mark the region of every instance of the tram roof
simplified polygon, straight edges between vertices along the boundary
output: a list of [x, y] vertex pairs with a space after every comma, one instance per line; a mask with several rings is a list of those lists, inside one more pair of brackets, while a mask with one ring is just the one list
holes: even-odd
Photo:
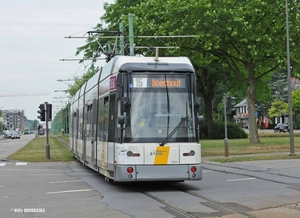
[[146, 71], [144, 70], [155, 71], [167, 70], [170, 71], [187, 71], [194, 72], [194, 69], [190, 61], [187, 57], [159, 57], [158, 60], [155, 60], [155, 57], [132, 56], [116, 56], [110, 61], [113, 61], [114, 68], [113, 72], [130, 70], [135, 71]]

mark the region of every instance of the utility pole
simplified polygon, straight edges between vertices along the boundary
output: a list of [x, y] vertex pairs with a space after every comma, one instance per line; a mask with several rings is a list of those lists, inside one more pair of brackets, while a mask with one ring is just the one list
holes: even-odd
[[287, 71], [288, 77], [287, 75], [288, 89], [288, 93], [289, 111], [289, 118], [290, 136], [290, 156], [294, 156], [295, 155], [294, 142], [293, 123], [292, 103], [291, 92], [291, 73], [290, 60], [289, 35], [289, 31], [288, 12], [288, 0], [286, 0], [286, 36], [287, 54]]

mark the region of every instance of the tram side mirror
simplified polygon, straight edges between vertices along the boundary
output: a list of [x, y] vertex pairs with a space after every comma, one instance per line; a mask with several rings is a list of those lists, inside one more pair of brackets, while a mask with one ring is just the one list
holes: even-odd
[[200, 97], [196, 97], [198, 98], [195, 98], [194, 108], [195, 112], [200, 112]]
[[128, 97], [123, 97], [122, 99], [123, 111], [125, 112], [129, 112], [131, 105], [130, 101]]
[[123, 115], [119, 115], [118, 118], [118, 124], [123, 125], [124, 125], [125, 121], [125, 116]]
[[196, 122], [198, 125], [203, 124], [203, 116], [197, 116], [197, 121]]

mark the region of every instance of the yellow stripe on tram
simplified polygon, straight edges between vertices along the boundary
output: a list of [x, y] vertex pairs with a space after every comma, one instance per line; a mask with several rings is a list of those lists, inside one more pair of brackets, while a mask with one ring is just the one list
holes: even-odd
[[169, 153], [170, 147], [168, 146], [157, 146], [156, 149], [156, 153], [155, 157], [154, 164], [167, 164], [168, 162]]

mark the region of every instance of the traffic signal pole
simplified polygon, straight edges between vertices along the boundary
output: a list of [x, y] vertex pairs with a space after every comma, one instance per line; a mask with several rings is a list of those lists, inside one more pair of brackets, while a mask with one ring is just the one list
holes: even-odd
[[45, 112], [46, 129], [46, 158], [49, 159], [50, 159], [50, 149], [49, 140], [48, 131], [49, 133], [48, 128], [48, 122], [49, 116], [51, 112], [49, 110], [48, 104], [46, 101], [44, 104], [44, 108], [46, 109]]
[[40, 114], [38, 117], [41, 121], [45, 121], [46, 123], [46, 158], [49, 159], [50, 159], [50, 150], [49, 139], [48, 132], [49, 134], [48, 125], [48, 121], [51, 121], [52, 119], [52, 104], [48, 104], [47, 102], [44, 102], [44, 104], [40, 104], [39, 107], [40, 110], [36, 111]]

